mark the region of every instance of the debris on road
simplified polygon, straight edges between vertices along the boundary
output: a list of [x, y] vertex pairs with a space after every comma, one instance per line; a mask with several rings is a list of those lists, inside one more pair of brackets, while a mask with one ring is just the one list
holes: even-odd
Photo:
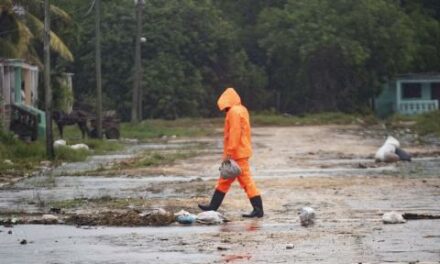
[[294, 249], [294, 245], [292, 244], [287, 244], [286, 247], [286, 249]]
[[375, 155], [375, 159], [376, 161], [387, 162], [395, 162], [399, 160], [399, 156], [396, 153], [396, 148], [400, 148], [400, 144], [398, 140], [391, 136], [388, 136], [387, 140], [385, 142], [379, 149], [376, 153]]
[[44, 224], [57, 224], [59, 220], [57, 216], [50, 214], [47, 214], [43, 215], [41, 219]]
[[224, 222], [226, 222], [226, 218], [223, 215], [216, 211], [206, 211], [197, 215], [196, 221], [199, 223], [204, 224], [211, 225], [216, 224], [220, 224]]
[[24, 239], [20, 241], [21, 246], [22, 245], [26, 245], [27, 244], [27, 240], [25, 239]]
[[400, 147], [400, 142], [395, 138], [391, 136], [388, 136], [387, 140], [385, 142], [379, 149], [376, 153], [375, 156], [375, 161], [378, 162], [396, 162], [400, 160], [403, 161], [411, 161], [411, 155], [402, 149]]
[[402, 215], [405, 220], [416, 220], [429, 219], [433, 220], [434, 219], [440, 219], [440, 215], [423, 214], [413, 213], [405, 213]]
[[393, 224], [406, 223], [406, 221], [401, 214], [397, 212], [393, 211], [392, 212], [388, 212], [383, 214], [382, 219], [383, 223], [386, 224]]
[[53, 144], [53, 147], [56, 148], [67, 146], [67, 142], [66, 141], [62, 139], [57, 139], [59, 140], [55, 140]]
[[154, 210], [150, 212], [139, 213], [138, 211], [134, 210], [109, 211], [97, 213], [98, 214], [77, 214], [70, 217], [66, 221], [66, 223], [73, 224], [80, 226], [86, 225], [91, 226], [99, 225], [112, 226], [162, 226], [169, 225], [175, 221], [175, 217], [173, 213], [167, 211], [163, 210]]
[[184, 210], [182, 210], [175, 214], [176, 218], [176, 221], [181, 224], [189, 225], [195, 223], [197, 216], [188, 212]]
[[316, 216], [315, 211], [313, 208], [309, 207], [304, 207], [299, 210], [299, 214], [300, 222], [302, 226], [307, 226], [313, 224]]
[[89, 150], [89, 149], [88, 145], [87, 145], [83, 143], [78, 143], [80, 144], [71, 145], [70, 148], [74, 150]]

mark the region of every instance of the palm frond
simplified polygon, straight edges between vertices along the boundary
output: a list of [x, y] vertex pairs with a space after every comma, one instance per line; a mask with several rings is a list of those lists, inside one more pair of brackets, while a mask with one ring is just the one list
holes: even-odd
[[[50, 34], [50, 45], [52, 49], [60, 55], [60, 56], [69, 61], [74, 61], [73, 56], [71, 52], [67, 46], [65, 44], [55, 33], [51, 31]], [[37, 18], [31, 14], [27, 12], [26, 16], [28, 23], [33, 30], [35, 35], [37, 35], [42, 38], [44, 33], [44, 24]]]

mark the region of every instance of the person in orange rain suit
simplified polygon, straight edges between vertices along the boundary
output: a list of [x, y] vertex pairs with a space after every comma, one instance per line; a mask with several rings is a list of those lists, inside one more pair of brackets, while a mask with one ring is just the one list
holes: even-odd
[[[242, 174], [236, 177], [236, 178], [246, 193], [253, 207], [253, 211], [249, 214], [243, 214], [243, 217], [261, 217], [264, 215], [261, 195], [254, 182], [251, 175], [248, 161], [252, 154], [251, 137], [251, 130], [248, 110], [241, 104], [241, 100], [236, 91], [232, 88], [227, 88], [220, 97], [217, 103], [220, 110], [226, 112], [224, 128], [224, 150], [223, 159], [231, 158], [237, 162], [241, 169]], [[217, 210], [220, 206], [224, 198], [235, 178], [229, 179], [224, 179], [220, 177], [217, 182], [214, 194], [209, 205], [205, 205], [199, 204], [199, 208], [204, 211]]]

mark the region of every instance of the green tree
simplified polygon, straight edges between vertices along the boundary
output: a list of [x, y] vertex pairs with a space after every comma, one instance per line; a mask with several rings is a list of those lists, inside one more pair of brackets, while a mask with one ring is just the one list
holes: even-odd
[[379, 92], [381, 82], [402, 70], [407, 69], [412, 58], [414, 43], [410, 21], [406, 15], [394, 1], [382, 0], [361, 0], [357, 1], [343, 0], [291, 0], [282, 8], [266, 9], [261, 13], [258, 28], [262, 37], [258, 42], [266, 51], [268, 58], [269, 77], [271, 81], [270, 86], [283, 95], [282, 111], [295, 112], [310, 110], [318, 111], [351, 110], [368, 105], [370, 99]]
[[[36, 0], [18, 0], [14, 1], [10, 0], [0, 0], [0, 56], [8, 58], [21, 58], [38, 65], [42, 65], [37, 47], [41, 46], [43, 31], [43, 8], [42, 1]], [[69, 49], [61, 39], [54, 32], [50, 32], [51, 40], [50, 44], [52, 49], [65, 59], [69, 61], [73, 61], [73, 56]], [[50, 11], [57, 19], [67, 22], [71, 19], [66, 12], [56, 6], [51, 5]]]

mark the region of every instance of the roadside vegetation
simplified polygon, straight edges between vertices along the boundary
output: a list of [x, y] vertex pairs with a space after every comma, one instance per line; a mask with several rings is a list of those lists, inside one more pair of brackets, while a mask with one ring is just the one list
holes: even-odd
[[[204, 119], [200, 118], [186, 118], [174, 120], [145, 120], [138, 124], [126, 123], [121, 123], [121, 138], [136, 139], [142, 142], [149, 142], [159, 140], [164, 140], [182, 137], [194, 137], [213, 136], [221, 130], [223, 123], [223, 118]], [[41, 141], [26, 143], [16, 138], [13, 134], [0, 130], [0, 175], [11, 174], [22, 175], [30, 172], [41, 165], [41, 161], [46, 160], [45, 151], [45, 142]], [[254, 126], [293, 126], [339, 124], [360, 124], [364, 125], [377, 124], [380, 122], [372, 115], [358, 115], [333, 112], [298, 115], [282, 115], [270, 112], [251, 113], [251, 119]], [[56, 157], [54, 163], [83, 161], [91, 154], [103, 154], [118, 151], [124, 149], [124, 142], [115, 140], [82, 139], [78, 127], [65, 127], [65, 139], [68, 145], [83, 143], [87, 144], [91, 150], [73, 150], [67, 147], [57, 148], [55, 152]], [[171, 151], [148, 151], [143, 153], [136, 158], [125, 163], [116, 165], [111, 169], [126, 169], [148, 167], [169, 164], [182, 159], [197, 155], [197, 148], [190, 147], [186, 149]], [[404, 126], [413, 128], [419, 135], [434, 135], [440, 138], [440, 111], [414, 116], [407, 116], [395, 115], [384, 121], [388, 127], [395, 128]], [[57, 132], [54, 138], [58, 138]]]
[[440, 137], [440, 110], [426, 113], [419, 115], [410, 116], [394, 115], [387, 120], [386, 122], [388, 126], [393, 127], [406, 126], [410, 126], [414, 128], [417, 133], [423, 136], [428, 135], [432, 135]]
[[274, 113], [268, 112], [263, 112], [261, 113], [257, 113], [251, 116], [252, 124], [258, 126], [288, 126], [319, 125], [324, 125], [333, 124], [337, 125], [356, 124], [371, 124], [377, 123], [377, 119], [371, 114], [366, 115], [354, 114], [348, 114], [340, 112], [332, 112], [316, 113], [297, 115], [287, 115], [289, 114], [282, 115]]

